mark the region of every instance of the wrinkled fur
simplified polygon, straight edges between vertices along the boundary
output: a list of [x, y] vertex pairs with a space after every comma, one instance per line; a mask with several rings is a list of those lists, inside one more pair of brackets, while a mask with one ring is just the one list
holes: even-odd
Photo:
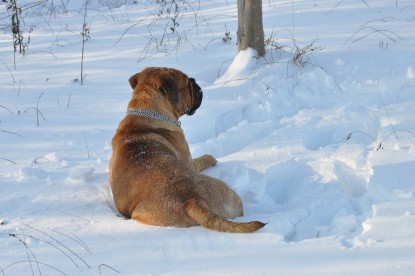
[[[125, 216], [146, 224], [164, 226], [186, 227], [201, 225], [207, 228], [219, 231], [249, 233], [263, 227], [263, 223], [256, 221], [245, 223], [238, 223], [227, 220], [243, 215], [243, 209], [240, 197], [222, 181], [199, 173], [201, 171], [216, 164], [216, 160], [208, 154], [195, 159], [191, 158], [189, 148], [181, 128], [177, 126], [159, 120], [133, 115], [127, 115], [120, 123], [112, 142], [113, 151], [110, 163], [110, 171], [109, 178], [116, 206], [120, 213]], [[200, 105], [202, 100], [202, 92], [194, 79], [190, 78], [179, 70], [167, 68], [147, 68], [128, 79], [134, 91], [128, 107], [148, 109], [171, 117], [177, 121], [183, 114], [192, 115]]]

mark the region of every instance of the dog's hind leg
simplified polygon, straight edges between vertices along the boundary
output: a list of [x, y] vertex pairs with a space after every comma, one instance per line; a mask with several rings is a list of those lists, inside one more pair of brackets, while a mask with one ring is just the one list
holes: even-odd
[[221, 217], [226, 219], [230, 219], [244, 215], [243, 214], [243, 207], [242, 202], [238, 194], [230, 188], [224, 182], [220, 180], [203, 174], [199, 174], [197, 178], [197, 182], [198, 182], [196, 187], [199, 197], [203, 199], [209, 207], [211, 211]]
[[[174, 202], [171, 200], [166, 200], [163, 202], [153, 202], [139, 203], [135, 208], [132, 213], [131, 218], [141, 223], [149, 225], [160, 226], [189, 227], [195, 225], [194, 221], [187, 216], [183, 207], [183, 204], [178, 202]], [[172, 204], [167, 204], [170, 202]]]

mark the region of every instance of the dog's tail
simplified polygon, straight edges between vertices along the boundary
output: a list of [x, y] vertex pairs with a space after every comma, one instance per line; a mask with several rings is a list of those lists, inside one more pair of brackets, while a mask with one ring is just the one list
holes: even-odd
[[253, 221], [244, 223], [240, 223], [227, 220], [220, 217], [212, 212], [207, 208], [202, 205], [198, 200], [193, 198], [186, 202], [185, 209], [189, 217], [193, 219], [197, 223], [207, 228], [214, 230], [223, 232], [238, 233], [251, 233], [267, 225], [259, 221]]

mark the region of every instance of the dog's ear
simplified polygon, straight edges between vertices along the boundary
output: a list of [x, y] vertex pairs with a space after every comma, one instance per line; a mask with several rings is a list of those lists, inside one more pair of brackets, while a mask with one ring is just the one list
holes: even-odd
[[159, 79], [159, 88], [161, 92], [163, 92], [170, 102], [177, 107], [179, 104], [179, 93], [180, 93], [178, 85], [179, 80], [175, 78], [176, 74], [163, 74]]
[[129, 81], [129, 83], [133, 90], [134, 88], [135, 90], [136, 85], [138, 84], [139, 80], [140, 73], [136, 73], [136, 74], [130, 77], [128, 81]]

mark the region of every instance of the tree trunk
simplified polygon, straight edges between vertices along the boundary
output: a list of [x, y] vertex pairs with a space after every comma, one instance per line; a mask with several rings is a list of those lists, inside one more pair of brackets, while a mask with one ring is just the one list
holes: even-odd
[[237, 36], [238, 52], [241, 50], [245, 50], [248, 48], [252, 48], [256, 50], [259, 56], [263, 56], [265, 53], [264, 39], [264, 35], [262, 17], [262, 0], [237, 0], [238, 16], [238, 27]]

